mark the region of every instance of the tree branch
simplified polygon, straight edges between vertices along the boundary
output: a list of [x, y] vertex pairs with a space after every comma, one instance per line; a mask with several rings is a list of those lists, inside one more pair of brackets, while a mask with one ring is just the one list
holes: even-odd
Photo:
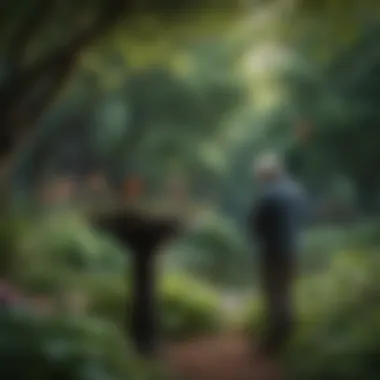
[[0, 2], [0, 33], [3, 33], [7, 26], [7, 22], [6, 22], [9, 16], [9, 11], [11, 7], [10, 6], [10, 2], [4, 3], [5, 2]]
[[45, 73], [51, 67], [57, 65], [61, 61], [67, 59], [67, 57], [75, 55], [100, 35], [104, 33], [109, 27], [113, 25], [122, 14], [128, 2], [124, 0], [109, 0], [104, 10], [100, 14], [97, 20], [90, 26], [78, 35], [74, 35], [66, 44], [55, 49], [51, 53], [37, 61], [28, 68], [8, 80], [0, 94], [0, 101], [6, 95], [12, 103], [16, 98], [21, 96], [37, 82]]
[[23, 56], [27, 48], [38, 32], [46, 19], [54, 7], [55, 3], [55, 0], [38, 0], [27, 16], [25, 18], [18, 29], [10, 39], [9, 44], [9, 51], [7, 59], [12, 70], [17, 70], [22, 63]]
[[[17, 112], [17, 108], [33, 90], [38, 82], [49, 72], [60, 72], [55, 93], [56, 95], [62, 83], [76, 63], [78, 55], [83, 49], [99, 36], [108, 30], [129, 8], [130, 4], [129, 0], [108, 0], [99, 14], [98, 18], [87, 28], [71, 38], [67, 43], [53, 50], [51, 53], [37, 61], [29, 67], [8, 77], [4, 84], [0, 90], [0, 117], [2, 121], [2, 126], [0, 132], [0, 155], [9, 154], [16, 143], [13, 139], [14, 133], [12, 133], [13, 125], [12, 115]], [[63, 65], [62, 62], [69, 62], [70, 64]], [[26, 121], [27, 124], [34, 124]]]
[[32, 124], [38, 120], [54, 101], [61, 90], [64, 84], [72, 72], [75, 62], [74, 57], [68, 57], [68, 60], [62, 60], [59, 65], [53, 67], [51, 73], [45, 73], [50, 78], [46, 78], [47, 85], [43, 86], [41, 93], [34, 102], [27, 101], [26, 107], [19, 107], [12, 117], [14, 121], [13, 126], [13, 133], [14, 139], [21, 140], [20, 143], [26, 142], [30, 138], [27, 126]]

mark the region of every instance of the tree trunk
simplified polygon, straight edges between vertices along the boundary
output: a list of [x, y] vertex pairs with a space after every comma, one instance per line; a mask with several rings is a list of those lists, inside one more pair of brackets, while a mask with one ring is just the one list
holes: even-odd
[[[46, 109], [57, 96], [75, 66], [80, 53], [91, 43], [111, 27], [128, 10], [129, 2], [124, 0], [107, 0], [99, 11], [97, 19], [86, 28], [81, 28], [75, 32], [70, 40], [53, 49], [30, 64], [24, 64], [23, 60], [25, 52], [34, 39], [37, 33], [49, 19], [50, 12], [54, 6], [54, 0], [40, 0], [25, 20], [22, 20], [20, 27], [10, 39], [8, 48], [5, 53], [7, 70], [7, 75], [0, 85], [0, 117], [1, 121], [0, 136], [0, 157], [1, 163], [8, 161], [20, 139], [34, 131], [36, 123]], [[51, 81], [35, 106], [28, 110], [28, 102], [35, 92], [37, 87], [47, 79]]]

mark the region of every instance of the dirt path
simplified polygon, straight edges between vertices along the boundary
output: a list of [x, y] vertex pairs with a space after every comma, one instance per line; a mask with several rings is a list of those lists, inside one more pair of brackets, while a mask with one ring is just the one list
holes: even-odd
[[191, 342], [174, 345], [169, 348], [166, 353], [165, 361], [178, 380], [280, 380], [279, 371], [275, 364], [257, 354], [253, 354], [247, 338], [234, 334], [227, 334], [219, 336], [197, 339]]

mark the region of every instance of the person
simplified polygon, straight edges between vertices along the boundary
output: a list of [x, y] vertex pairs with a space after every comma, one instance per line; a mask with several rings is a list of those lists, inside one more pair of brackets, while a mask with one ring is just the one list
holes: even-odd
[[267, 329], [260, 346], [268, 354], [277, 354], [287, 341], [291, 334], [293, 322], [293, 312], [291, 296], [291, 286], [295, 275], [296, 255], [299, 248], [299, 237], [305, 214], [305, 195], [300, 185], [290, 179], [279, 157], [273, 153], [265, 153], [254, 162], [254, 174], [259, 185], [259, 194], [250, 212], [249, 225], [250, 231], [258, 245], [259, 250], [261, 279], [266, 306], [267, 316]]

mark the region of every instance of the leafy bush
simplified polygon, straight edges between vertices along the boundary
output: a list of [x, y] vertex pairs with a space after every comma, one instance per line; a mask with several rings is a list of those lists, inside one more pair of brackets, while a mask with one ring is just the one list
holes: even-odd
[[192, 278], [179, 275], [175, 276], [171, 275], [164, 278], [161, 287], [159, 298], [161, 305], [161, 319], [163, 326], [163, 333], [168, 337], [175, 340], [188, 338], [206, 333], [214, 332], [220, 328], [221, 324], [221, 320], [219, 310], [219, 300], [217, 294], [209, 287]]
[[6, 235], [9, 229], [8, 218], [4, 223], [8, 227], [0, 237], [0, 242], [5, 242], [11, 248], [6, 251], [16, 265], [8, 269], [8, 275], [12, 276], [14, 281], [26, 292], [32, 294], [53, 294], [64, 291], [68, 288], [77, 286], [76, 283], [81, 276], [88, 273], [120, 273], [125, 270], [127, 256], [117, 244], [98, 235], [93, 231], [85, 220], [74, 214], [61, 212], [52, 214], [47, 216], [30, 218], [26, 227], [22, 230], [13, 228], [13, 234]]
[[[13, 276], [19, 286], [30, 296], [47, 296], [59, 300], [63, 297], [78, 294], [85, 297], [91, 314], [124, 327], [130, 315], [128, 308], [131, 302], [130, 286], [126, 272], [126, 256], [117, 245], [95, 234], [84, 221], [76, 215], [59, 213], [39, 220], [31, 225], [18, 239], [14, 253], [18, 258], [18, 264], [13, 272]], [[169, 275], [164, 277], [158, 292], [158, 306], [161, 311], [161, 323], [164, 335], [170, 339], [180, 339], [214, 330], [219, 327], [218, 298], [210, 288], [193, 279]]]
[[308, 231], [304, 236], [304, 242], [300, 260], [300, 268], [302, 272], [307, 274], [314, 273], [317, 271], [325, 271], [328, 267], [332, 258], [336, 252], [345, 248], [348, 244], [347, 239], [348, 233], [347, 229], [337, 227], [333, 227], [318, 228], [314, 228]]
[[167, 257], [168, 266], [175, 266], [181, 271], [189, 272], [210, 283], [223, 286], [238, 286], [251, 284], [253, 268], [252, 255], [243, 235], [234, 222], [224, 219], [213, 214], [200, 218], [194, 226], [187, 233], [177, 247], [174, 247]]
[[363, 223], [359, 224], [354, 231], [349, 231], [348, 236], [349, 243], [351, 247], [355, 247], [357, 249], [363, 248], [368, 249], [375, 249], [380, 246], [380, 223], [376, 220], [372, 222]]
[[379, 231], [380, 233], [379, 224], [375, 222], [362, 222], [344, 226], [332, 226], [320, 228], [314, 228], [308, 231], [305, 235], [305, 239], [300, 260], [300, 268], [301, 272], [306, 274], [313, 273], [317, 271], [324, 272], [330, 265], [332, 258], [336, 256], [336, 252], [356, 249], [354, 250], [365, 251], [370, 250], [380, 246]]
[[[314, 279], [314, 284], [309, 287], [309, 294], [304, 290], [303, 295], [304, 305], [303, 323], [289, 350], [288, 361], [292, 374], [292, 378], [298, 379], [318, 379], [322, 378], [355, 380], [363, 378], [374, 379], [380, 377], [380, 366], [376, 358], [380, 351], [380, 291], [377, 278], [380, 267], [380, 258], [377, 252], [350, 252], [336, 256], [328, 273], [320, 279]], [[320, 297], [316, 296], [320, 288]], [[313, 296], [309, 295], [313, 290]]]
[[[221, 324], [218, 306], [218, 297], [210, 288], [191, 279], [181, 276], [169, 276], [164, 278], [157, 292], [157, 306], [159, 311], [162, 333], [166, 339], [173, 340], [185, 339], [199, 334], [208, 333], [217, 330]], [[89, 293], [91, 313], [112, 321], [119, 326], [127, 324], [130, 315], [131, 291], [124, 277], [112, 276], [90, 276], [85, 281], [85, 286]]]
[[2, 210], [2, 214], [0, 220], [0, 276], [9, 276], [17, 265], [17, 261], [18, 243], [20, 238], [28, 229], [29, 225], [29, 221], [27, 217], [13, 214], [6, 210]]
[[67, 213], [60, 212], [36, 219], [33, 226], [21, 237], [22, 239], [19, 245], [19, 254], [26, 265], [32, 265], [35, 267], [43, 265], [49, 269], [56, 267], [62, 270], [79, 272], [100, 270], [104, 271], [109, 270], [114, 271], [120, 268], [121, 264], [125, 261], [122, 250], [115, 242], [111, 242], [100, 236], [95, 233], [84, 219], [74, 213], [65, 212]]
[[[347, 252], [335, 255], [330, 267], [324, 274], [302, 279], [297, 286], [296, 297], [296, 304], [298, 311], [299, 324], [294, 338], [290, 345], [286, 358], [289, 368], [290, 378], [296, 380], [342, 379], [346, 380], [377, 379], [380, 375], [380, 365], [377, 359], [380, 351], [380, 290], [377, 277], [380, 269], [380, 257], [377, 252]], [[251, 331], [260, 327], [261, 306], [258, 302], [250, 311], [249, 318], [249, 327]]]
[[44, 316], [30, 309], [18, 306], [20, 307], [9, 307], [0, 311], [0, 377], [6, 379], [20, 380], [39, 379], [53, 380], [57, 379], [74, 380], [123, 380], [127, 379], [136, 380], [149, 380], [158, 379], [159, 374], [156, 369], [140, 365], [139, 360], [119, 332], [114, 326], [103, 321], [87, 318], [74, 318], [73, 316], [61, 315]]
[[79, 287], [85, 290], [88, 295], [89, 303], [89, 313], [97, 317], [110, 321], [119, 327], [123, 326], [124, 328], [129, 313], [128, 308], [131, 297], [130, 288], [128, 285], [127, 277], [118, 275], [105, 275], [89, 274], [81, 278], [79, 285]]

